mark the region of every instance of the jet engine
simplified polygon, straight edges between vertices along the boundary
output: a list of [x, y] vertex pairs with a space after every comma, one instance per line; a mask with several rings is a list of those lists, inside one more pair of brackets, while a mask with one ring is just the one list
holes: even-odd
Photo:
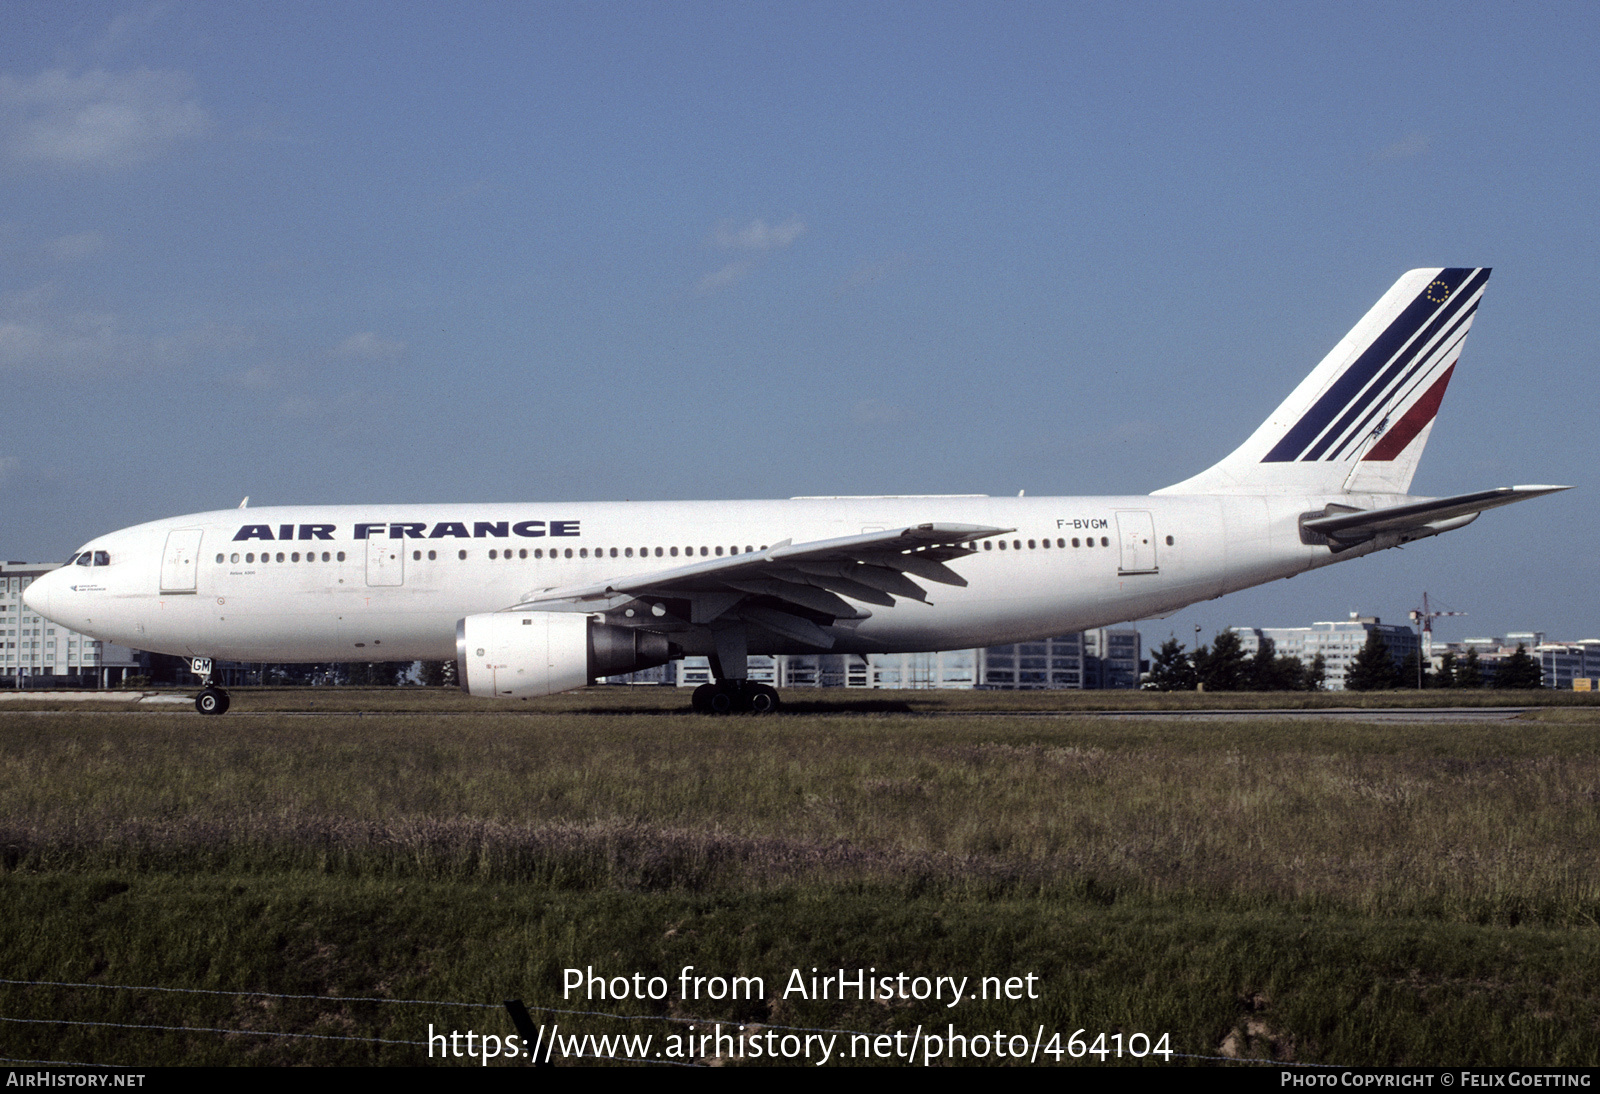
[[457, 626], [457, 663], [459, 686], [475, 697], [538, 697], [580, 688], [603, 676], [618, 675], [659, 665], [683, 655], [662, 633], [605, 624], [582, 613], [528, 611], [479, 614], [461, 619]]

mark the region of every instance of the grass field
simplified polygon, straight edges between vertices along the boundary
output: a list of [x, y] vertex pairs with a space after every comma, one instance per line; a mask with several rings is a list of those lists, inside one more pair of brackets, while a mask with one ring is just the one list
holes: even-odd
[[[677, 692], [606, 689], [498, 710], [445, 693], [235, 692], [234, 714], [207, 720], [185, 710], [0, 710], [0, 943], [5, 979], [307, 995], [315, 1000], [0, 984], [0, 1017], [3, 1057], [112, 1063], [428, 1063], [425, 1043], [429, 1028], [513, 1032], [498, 1000], [520, 996], [532, 1006], [859, 1031], [1027, 1035], [1166, 1034], [1176, 1063], [1237, 1056], [1343, 1064], [1589, 1064], [1600, 1062], [1600, 749], [1600, 707], [1549, 693], [1472, 695], [1488, 705], [1553, 702], [1512, 722], [1385, 725], [1318, 717], [1185, 720], [1074, 716], [1068, 702], [1246, 710], [1259, 696], [876, 693], [854, 714], [848, 694], [786, 694], [802, 717], [716, 719], [687, 714]], [[813, 1000], [784, 988], [813, 969], [957, 977], [1035, 977], [1037, 999]], [[562, 999], [563, 969], [588, 967], [605, 976], [661, 976], [667, 999]], [[678, 977], [685, 965], [704, 975], [760, 977], [760, 995], [739, 1001], [685, 998]], [[564, 1016], [563, 1032], [671, 1035], [688, 1026]], [[199, 1032], [196, 1027], [364, 1038], [339, 1040]], [[484, 1004], [484, 1009], [350, 1001], [356, 997]], [[1277, 696], [1349, 706], [1373, 696]], [[1375, 702], [1395, 706], [1440, 694], [1389, 693]], [[994, 713], [1001, 706], [1068, 713], [1021, 718]], [[188, 1027], [159, 1031], [65, 1022]]]

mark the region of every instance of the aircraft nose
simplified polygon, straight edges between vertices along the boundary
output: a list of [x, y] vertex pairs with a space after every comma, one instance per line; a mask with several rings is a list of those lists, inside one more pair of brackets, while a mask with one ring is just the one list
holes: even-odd
[[50, 572], [32, 581], [22, 593], [23, 602], [28, 609], [42, 616], [50, 617], [51, 590], [56, 583], [56, 575]]

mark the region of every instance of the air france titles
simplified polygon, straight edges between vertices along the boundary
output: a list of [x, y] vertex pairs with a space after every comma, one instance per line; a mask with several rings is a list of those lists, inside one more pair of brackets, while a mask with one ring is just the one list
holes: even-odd
[[[353, 538], [357, 540], [378, 539], [468, 539], [522, 537], [529, 538], [581, 536], [578, 520], [527, 520], [515, 522], [501, 521], [444, 521], [431, 523], [426, 521], [362, 522], [354, 525]], [[249, 524], [241, 527], [232, 539], [236, 541], [334, 540], [338, 529], [336, 524]]]

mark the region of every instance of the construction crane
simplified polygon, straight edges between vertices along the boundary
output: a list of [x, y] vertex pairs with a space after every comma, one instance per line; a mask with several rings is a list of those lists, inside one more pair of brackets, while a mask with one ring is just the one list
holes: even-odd
[[1434, 611], [1430, 608], [1428, 594], [1424, 592], [1422, 598], [1422, 607], [1409, 611], [1409, 618], [1414, 625], [1420, 622], [1422, 629], [1423, 656], [1425, 660], [1431, 659], [1432, 633], [1432, 622], [1435, 618], [1453, 616], [1466, 616], [1466, 612], [1446, 611]]

